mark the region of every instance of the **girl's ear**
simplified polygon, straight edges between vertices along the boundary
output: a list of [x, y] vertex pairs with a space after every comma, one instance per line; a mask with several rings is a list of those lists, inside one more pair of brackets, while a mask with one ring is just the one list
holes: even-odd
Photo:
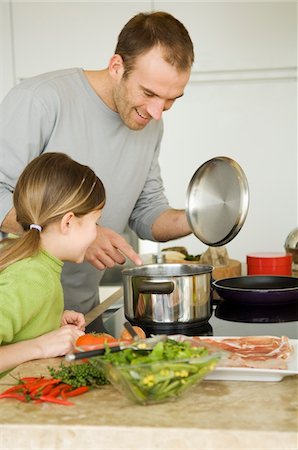
[[67, 234], [70, 230], [75, 216], [73, 212], [68, 212], [62, 217], [60, 225], [61, 232], [64, 234]]
[[108, 66], [110, 74], [114, 80], [119, 80], [121, 79], [124, 72], [124, 66], [122, 57], [118, 54], [114, 54], [111, 58]]

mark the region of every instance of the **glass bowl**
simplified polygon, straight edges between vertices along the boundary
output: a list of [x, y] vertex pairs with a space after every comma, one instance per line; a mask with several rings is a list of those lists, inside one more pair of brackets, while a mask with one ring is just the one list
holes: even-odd
[[100, 370], [104, 370], [106, 376], [112, 385], [120, 391], [125, 396], [134, 402], [142, 405], [159, 403], [175, 399], [189, 390], [192, 386], [200, 381], [211, 371], [215, 368], [221, 356], [220, 353], [210, 355], [206, 354], [201, 356], [184, 359], [172, 359], [157, 361], [151, 361], [146, 362], [146, 355], [144, 355], [142, 363], [118, 364], [106, 360], [102, 357], [91, 358], [89, 362]]

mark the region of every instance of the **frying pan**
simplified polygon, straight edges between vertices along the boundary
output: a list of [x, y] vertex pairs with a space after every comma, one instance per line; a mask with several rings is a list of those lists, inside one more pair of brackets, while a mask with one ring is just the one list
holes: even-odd
[[213, 285], [219, 296], [224, 300], [234, 301], [261, 305], [278, 304], [296, 302], [298, 303], [298, 278], [283, 276], [269, 276], [244, 276], [228, 278], [214, 281]]

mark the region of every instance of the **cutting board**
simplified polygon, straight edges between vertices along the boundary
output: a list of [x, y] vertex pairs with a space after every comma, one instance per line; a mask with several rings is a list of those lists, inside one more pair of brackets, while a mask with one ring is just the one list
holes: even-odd
[[[214, 268], [212, 274], [213, 278], [216, 280], [224, 278], [236, 277], [241, 275], [241, 262], [237, 260], [231, 259], [229, 259], [227, 265], [223, 266], [219, 266]], [[200, 264], [200, 262], [199, 261], [177, 260], [172, 259], [168, 259], [165, 263], [171, 263], [192, 264]]]
[[224, 266], [215, 267], [212, 274], [214, 279], [216, 280], [224, 278], [228, 278], [232, 277], [241, 276], [241, 262], [237, 260], [231, 259], [229, 259], [228, 265]]

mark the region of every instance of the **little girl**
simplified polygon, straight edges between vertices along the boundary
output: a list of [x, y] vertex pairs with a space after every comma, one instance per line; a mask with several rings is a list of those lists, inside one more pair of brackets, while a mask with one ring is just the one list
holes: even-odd
[[83, 314], [73, 311], [63, 311], [63, 293], [60, 278], [64, 260], [79, 263], [83, 261], [87, 249], [97, 236], [97, 223], [105, 202], [105, 192], [102, 183], [90, 168], [76, 162], [63, 153], [45, 153], [31, 161], [19, 178], [14, 193], [14, 205], [18, 221], [25, 231], [21, 236], [1, 241], [0, 252], [0, 372], [8, 370], [26, 361], [42, 358], [61, 356], [70, 351], [75, 340], [84, 333], [85, 320]]

